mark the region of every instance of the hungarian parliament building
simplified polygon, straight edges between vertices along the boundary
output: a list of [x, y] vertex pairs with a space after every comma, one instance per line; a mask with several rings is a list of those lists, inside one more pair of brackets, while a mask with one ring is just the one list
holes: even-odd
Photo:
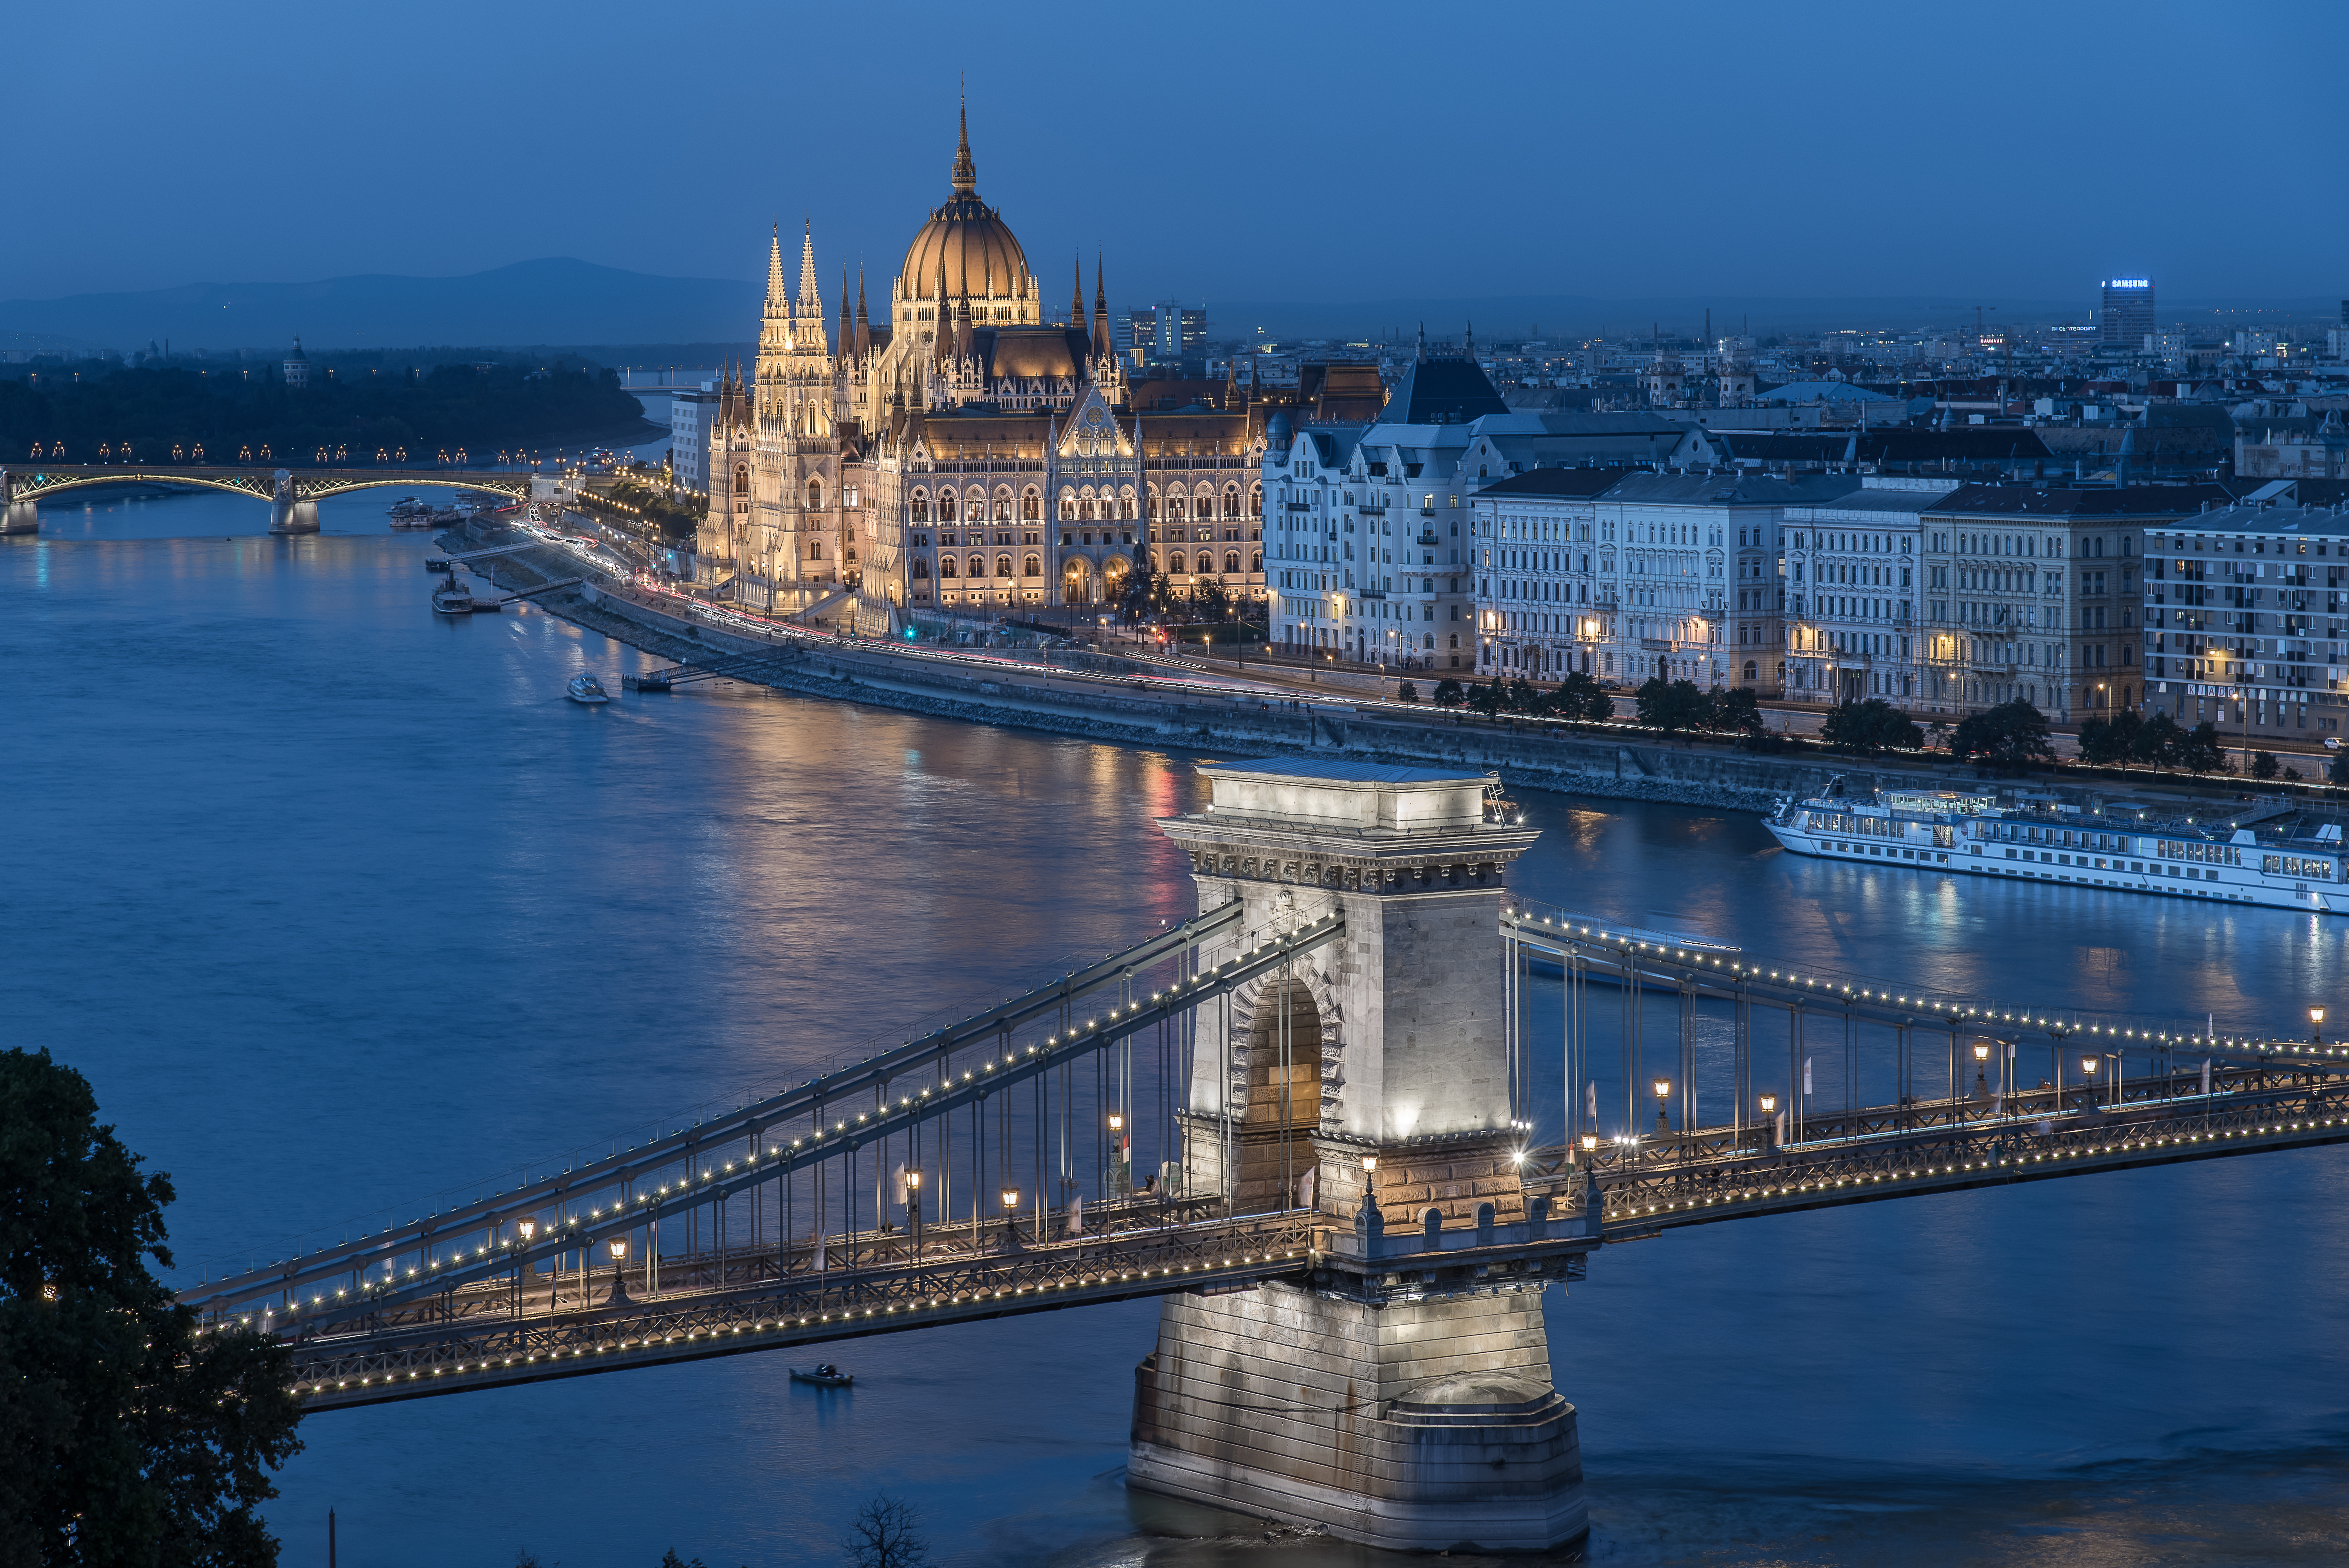
[[[946, 200], [917, 231], [889, 288], [885, 321], [872, 319], [864, 279], [843, 276], [835, 311], [822, 299], [812, 231], [803, 237], [795, 292], [788, 286], [780, 235], [773, 237], [755, 366], [722, 379], [709, 456], [709, 510], [696, 543], [699, 575], [723, 596], [772, 613], [825, 612], [872, 635], [895, 632], [907, 611], [1102, 605], [1120, 599], [1136, 572], [1163, 573], [1180, 594], [1216, 583], [1234, 600], [1262, 601], [1266, 592], [1262, 464], [1268, 425], [1301, 390], [1284, 387], [1276, 401], [1238, 382], [1151, 381], [1115, 350], [1100, 263], [1088, 310], [1079, 267], [1064, 320], [1050, 320], [1041, 284], [1008, 223], [978, 196], [966, 118]], [[1328, 366], [1315, 392], [1363, 405], [1329, 412], [1368, 419], [1383, 397], [1375, 366]]]

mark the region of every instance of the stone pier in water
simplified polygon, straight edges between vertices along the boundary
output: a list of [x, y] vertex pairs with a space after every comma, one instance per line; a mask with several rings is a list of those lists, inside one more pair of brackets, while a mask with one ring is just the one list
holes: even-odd
[[1319, 1209], [1332, 1234], [1309, 1284], [1165, 1297], [1156, 1349], [1139, 1366], [1128, 1478], [1137, 1487], [1275, 1518], [1392, 1550], [1540, 1550], [1587, 1532], [1575, 1410], [1553, 1387], [1538, 1280], [1516, 1273], [1487, 1283], [1381, 1263], [1397, 1251], [1383, 1232], [1408, 1233], [1413, 1256], [1543, 1228], [1517, 1179], [1497, 920], [1507, 867], [1537, 834], [1485, 820], [1484, 776], [1428, 769], [1286, 760], [1202, 766], [1214, 791], [1208, 810], [1161, 824], [1191, 855], [1203, 911], [1239, 899], [1247, 910], [1235, 948], [1343, 907], [1345, 935], [1199, 1016], [1181, 1178], [1194, 1193], [1222, 1193], [1235, 1213]]

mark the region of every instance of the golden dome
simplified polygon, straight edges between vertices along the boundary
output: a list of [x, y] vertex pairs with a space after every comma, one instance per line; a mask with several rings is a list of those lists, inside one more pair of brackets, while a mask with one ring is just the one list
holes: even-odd
[[936, 294], [941, 265], [948, 297], [1023, 296], [1029, 288], [1029, 269], [1022, 249], [998, 212], [978, 198], [965, 119], [953, 173], [954, 195], [933, 213], [910, 245], [897, 284], [903, 297], [929, 297]]

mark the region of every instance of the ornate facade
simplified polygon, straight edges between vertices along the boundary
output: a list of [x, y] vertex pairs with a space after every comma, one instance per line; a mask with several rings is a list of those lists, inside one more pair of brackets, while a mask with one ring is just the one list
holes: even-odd
[[895, 631], [906, 609], [1007, 609], [1103, 603], [1116, 597], [1135, 571], [1164, 572], [1181, 592], [1212, 580], [1240, 599], [1263, 597], [1261, 452], [1267, 406], [1237, 385], [1129, 384], [1127, 367], [1112, 347], [1103, 272], [1097, 261], [1090, 309], [1078, 269], [1065, 321], [1049, 322], [1040, 284], [1008, 224], [979, 198], [965, 118], [947, 201], [929, 214], [889, 284], [886, 322], [872, 320], [864, 279], [843, 276], [835, 315], [822, 299], [812, 230], [803, 236], [796, 289], [788, 286], [779, 233], [773, 236], [756, 364], [724, 379], [709, 451], [710, 508], [696, 548], [700, 580], [744, 604], [781, 614], [833, 613], [872, 635]]

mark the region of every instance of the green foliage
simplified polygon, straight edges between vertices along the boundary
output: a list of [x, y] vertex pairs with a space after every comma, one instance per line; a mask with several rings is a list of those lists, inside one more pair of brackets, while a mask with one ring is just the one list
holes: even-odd
[[1408, 679], [1404, 679], [1400, 682], [1397, 694], [1398, 700], [1407, 703], [1416, 703], [1419, 699], [1419, 692], [1415, 683]]
[[1877, 696], [1858, 701], [1845, 701], [1830, 713], [1823, 728], [1823, 738], [1834, 748], [1871, 757], [1888, 750], [1921, 750], [1924, 739], [1922, 729], [1892, 704]]
[[1714, 695], [1713, 726], [1717, 730], [1737, 732], [1751, 739], [1766, 734], [1766, 727], [1756, 694], [1749, 688], [1732, 686]]
[[2334, 754], [2326, 772], [2327, 780], [2335, 785], [2349, 785], [2349, 748]]
[[347, 450], [347, 464], [371, 464], [377, 450], [408, 449], [407, 464], [429, 466], [440, 449], [462, 447], [476, 459], [510, 446], [526, 446], [622, 429], [643, 418], [642, 407], [610, 371], [557, 370], [534, 378], [522, 366], [497, 366], [484, 372], [464, 365], [443, 365], [419, 377], [388, 372], [319, 379], [305, 389], [287, 389], [271, 364], [223, 365], [208, 372], [180, 365], [122, 369], [74, 381], [47, 373], [34, 379], [0, 378], [0, 460], [24, 459], [33, 441], [65, 444], [64, 462], [96, 463], [101, 442], [119, 452], [127, 442], [140, 462], [169, 462], [172, 445], [203, 445], [208, 463], [234, 462], [243, 449], [270, 448], [276, 462], [310, 462], [318, 448]]
[[2018, 773], [2025, 769], [2035, 760], [2053, 760], [2045, 717], [2029, 702], [2018, 699], [1962, 718], [1951, 738], [1951, 754], [1958, 759], [1975, 759]]
[[2281, 766], [2272, 752], [2261, 750], [2255, 753], [2251, 772], [2253, 778], [2263, 781], [2275, 779], [2281, 772]]
[[2134, 709], [2124, 709], [2109, 719], [2094, 716], [2082, 723], [2079, 738], [2080, 753], [2084, 761], [2101, 766], [2123, 765], [2137, 758], [2137, 744], [2148, 727]]
[[1463, 707], [1467, 697], [1461, 682], [1452, 676], [1440, 679], [1433, 691], [1433, 700], [1438, 707], [1449, 709]]
[[299, 1450], [290, 1347], [270, 1336], [237, 1328], [198, 1335], [196, 1312], [179, 1305], [147, 1265], [171, 1266], [162, 1214], [173, 1193], [167, 1176], [140, 1174], [140, 1162], [97, 1119], [97, 1100], [85, 1078], [38, 1051], [0, 1054], [0, 1561], [54, 1568], [267, 1568], [278, 1553], [257, 1511], [276, 1492], [266, 1473]]
[[1651, 677], [1636, 693], [1636, 712], [1640, 724], [1668, 735], [1678, 731], [1711, 727], [1713, 706], [1709, 696], [1686, 679], [1667, 683], [1660, 677]]
[[1556, 717], [1570, 720], [1597, 722], [1613, 717], [1614, 704], [1597, 682], [1588, 672], [1573, 671], [1567, 675], [1551, 696], [1550, 712]]
[[2226, 767], [2224, 753], [2214, 723], [2206, 720], [2189, 732], [2178, 747], [2176, 765], [2194, 773], [2217, 772]]
[[1203, 619], [1213, 620], [1225, 619], [1231, 612], [1231, 600], [1228, 592], [1219, 580], [1209, 579], [1196, 583], [1191, 594], [1191, 603], [1194, 613]]

